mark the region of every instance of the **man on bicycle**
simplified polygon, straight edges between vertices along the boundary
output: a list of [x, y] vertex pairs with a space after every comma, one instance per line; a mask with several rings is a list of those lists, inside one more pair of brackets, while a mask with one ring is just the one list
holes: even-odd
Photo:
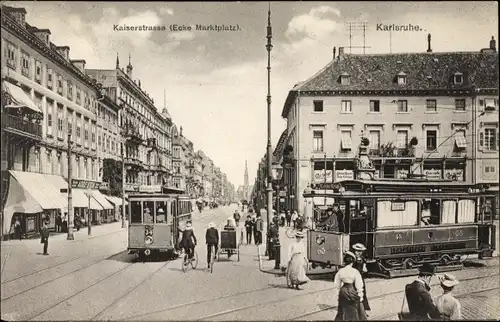
[[208, 268], [210, 268], [210, 266], [212, 255], [212, 247], [214, 247], [214, 251], [215, 251], [214, 257], [216, 257], [217, 256], [219, 240], [219, 233], [217, 229], [216, 230], [215, 225], [213, 222], [209, 223], [205, 238], [206, 238], [207, 250], [207, 258]]
[[181, 241], [180, 245], [184, 248], [185, 253], [187, 254], [189, 259], [192, 260], [194, 255], [194, 250], [197, 243], [196, 237], [195, 237], [193, 228], [192, 227], [192, 222], [187, 220], [186, 225], [186, 226], [183, 232]]

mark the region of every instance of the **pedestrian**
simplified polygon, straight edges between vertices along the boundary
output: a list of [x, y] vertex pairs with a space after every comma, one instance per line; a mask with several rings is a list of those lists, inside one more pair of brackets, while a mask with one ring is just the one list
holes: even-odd
[[294, 210], [294, 211], [292, 215], [291, 219], [293, 223], [293, 227], [296, 229], [297, 228], [296, 223], [297, 217], [298, 219], [298, 215], [297, 211]]
[[22, 228], [18, 217], [15, 218], [14, 228], [15, 238], [21, 240], [22, 240]]
[[62, 219], [61, 214], [57, 214], [56, 221], [56, 232], [60, 233], [62, 230]]
[[210, 268], [210, 266], [212, 255], [212, 249], [213, 247], [215, 252], [214, 256], [216, 257], [218, 252], [219, 237], [219, 233], [217, 229], [216, 228], [215, 223], [211, 222], [212, 223], [209, 223], [205, 238], [206, 239], [207, 251], [207, 267]]
[[[363, 304], [365, 312], [371, 310], [370, 306], [367, 299], [367, 295], [365, 279], [364, 277], [367, 273], [366, 260], [363, 255], [363, 252], [367, 249], [364, 245], [360, 243], [357, 243], [353, 245], [353, 249], [354, 253], [356, 256], [356, 260], [353, 264], [353, 267], [358, 270], [362, 278], [363, 282]], [[368, 318], [368, 314], [366, 314], [367, 316]]]
[[78, 232], [80, 229], [81, 219], [79, 215], [77, 214], [75, 217], [75, 225]]
[[263, 225], [263, 221], [260, 214], [257, 214], [257, 216], [255, 226], [256, 230], [254, 238], [256, 239], [256, 244], [260, 245], [261, 243], [262, 245], [262, 237]]
[[286, 217], [284, 212], [281, 212], [280, 215], [280, 226], [283, 227], [285, 226]]
[[45, 221], [43, 221], [43, 226], [41, 230], [41, 242], [44, 246], [43, 247], [43, 255], [49, 255], [47, 251], [48, 251], [48, 241], [50, 233], [47, 226], [47, 222]]
[[430, 286], [431, 281], [434, 274], [434, 269], [429, 263], [424, 263], [419, 269], [419, 275], [415, 281], [405, 286], [405, 298], [408, 304], [409, 312], [411, 314], [399, 318], [405, 320], [427, 320], [440, 318], [440, 313], [433, 301], [430, 294], [431, 287]]
[[336, 217], [337, 221], [338, 231], [343, 232], [347, 232], [345, 224], [345, 214], [340, 209], [339, 204], [335, 203], [333, 206], [333, 213]]
[[362, 303], [363, 299], [363, 283], [362, 278], [358, 270], [353, 267], [356, 257], [352, 252], [346, 251], [344, 254], [344, 262], [345, 266], [336, 272], [334, 279], [334, 288], [339, 290], [338, 301], [338, 307], [337, 314], [335, 318], [336, 321], [358, 321], [367, 320], [366, 314]]
[[296, 221], [296, 229], [300, 231], [302, 231], [304, 227], [304, 219], [303, 215], [299, 214], [298, 215]]
[[453, 275], [449, 274], [445, 274], [438, 277], [442, 288], [444, 293], [436, 298], [434, 302], [441, 316], [441, 320], [458, 320], [462, 319], [461, 308], [460, 302], [452, 294], [453, 288], [460, 283]]
[[287, 286], [291, 288], [295, 288], [299, 291], [299, 286], [307, 283], [309, 279], [306, 274], [306, 269], [308, 265], [308, 260], [306, 256], [306, 250], [303, 241], [304, 236], [303, 232], [298, 231], [295, 235], [296, 239], [295, 242], [291, 243], [288, 250], [288, 264], [286, 272]]
[[292, 216], [289, 210], [287, 210], [286, 213], [285, 218], [286, 216], [286, 223], [287, 227], [290, 227], [291, 223], [291, 218]]
[[251, 244], [252, 240], [253, 225], [250, 214], [249, 216], [248, 214], [246, 221], [245, 222], [246, 238], [247, 244]]
[[63, 233], [67, 233], [68, 231], [68, 224], [67, 220], [68, 218], [67, 213], [65, 213], [62, 221], [62, 231]]

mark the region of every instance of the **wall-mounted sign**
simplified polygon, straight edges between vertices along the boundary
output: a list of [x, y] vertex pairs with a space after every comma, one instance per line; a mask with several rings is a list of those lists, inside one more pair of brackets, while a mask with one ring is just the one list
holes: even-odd
[[107, 182], [102, 182], [99, 186], [99, 190], [109, 190], [109, 183]]
[[332, 182], [333, 178], [333, 170], [324, 170], [314, 170], [314, 182]]
[[139, 190], [139, 186], [132, 184], [126, 184], [124, 185], [124, 189], [125, 191], [134, 192], [138, 192]]
[[72, 188], [85, 189], [99, 189], [99, 187], [101, 183], [100, 182], [84, 180], [72, 179]]
[[354, 171], [352, 170], [336, 170], [335, 173], [335, 181], [337, 182], [347, 180], [353, 180], [354, 178]]
[[442, 176], [441, 177], [442, 171], [441, 169], [425, 169], [424, 168], [423, 173], [429, 181], [430, 180], [441, 180]]
[[162, 190], [162, 186], [160, 185], [143, 185], [139, 186], [139, 192], [144, 193], [160, 193]]
[[404, 211], [405, 209], [405, 202], [392, 202], [391, 205], [391, 211]]
[[459, 181], [464, 181], [464, 170], [462, 169], [445, 169], [444, 172], [444, 178], [448, 180]]
[[286, 197], [286, 191], [280, 191], [279, 194], [280, 197]]

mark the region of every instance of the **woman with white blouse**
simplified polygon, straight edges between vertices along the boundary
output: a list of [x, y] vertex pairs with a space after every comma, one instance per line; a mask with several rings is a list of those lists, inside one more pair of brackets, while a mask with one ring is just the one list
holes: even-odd
[[307, 283], [309, 279], [306, 275], [306, 268], [308, 264], [308, 260], [306, 256], [306, 251], [305, 246], [303, 242], [304, 233], [300, 231], [296, 233], [296, 238], [295, 242], [291, 243], [289, 247], [288, 254], [288, 265], [286, 274], [287, 282], [288, 287], [299, 289], [299, 285]]
[[344, 254], [344, 262], [345, 266], [336, 273], [334, 280], [334, 288], [339, 289], [338, 302], [338, 312], [335, 321], [354, 321], [367, 320], [366, 314], [362, 303], [363, 299], [363, 282], [362, 277], [358, 270], [352, 266], [357, 257], [351, 252], [347, 250]]

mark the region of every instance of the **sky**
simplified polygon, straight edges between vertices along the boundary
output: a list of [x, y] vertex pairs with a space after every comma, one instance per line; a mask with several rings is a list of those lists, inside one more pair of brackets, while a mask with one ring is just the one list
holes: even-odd
[[[236, 186], [243, 184], [245, 160], [248, 161], [250, 184], [254, 181], [259, 161], [265, 155], [267, 140], [267, 68], [266, 33], [268, 2], [60, 2], [9, 2], [11, 6], [27, 8], [26, 21], [35, 27], [51, 29], [51, 41], [58, 46], [70, 46], [70, 59], [85, 59], [87, 68], [114, 69], [117, 53], [122, 67], [126, 66], [130, 54], [133, 67], [133, 78], [141, 81], [141, 85], [154, 99], [158, 110], [163, 109], [163, 93], [166, 92], [166, 106], [177, 127], [183, 126], [183, 134], [194, 143], [194, 148], [203, 150]], [[457, 51], [477, 51], [488, 46], [492, 35], [498, 40], [498, 4], [494, 2], [271, 2], [273, 41], [271, 56], [272, 134], [273, 149], [286, 126], [286, 121], [280, 117], [287, 94], [297, 82], [305, 81], [329, 63], [333, 57], [333, 47], [349, 46], [349, 22], [366, 22], [365, 41], [367, 53], [424, 52], [427, 48], [427, 34], [432, 33], [432, 48], [434, 52]], [[419, 31], [391, 32], [376, 30], [379, 24], [418, 25]], [[165, 31], [115, 31], [114, 25], [143, 26], [165, 26]], [[195, 31], [195, 25], [213, 24], [239, 27], [238, 31]], [[363, 46], [362, 31], [353, 28], [351, 46]], [[170, 31], [170, 25], [191, 26], [192, 30]], [[362, 49], [354, 48], [351, 53], [362, 53]]]

